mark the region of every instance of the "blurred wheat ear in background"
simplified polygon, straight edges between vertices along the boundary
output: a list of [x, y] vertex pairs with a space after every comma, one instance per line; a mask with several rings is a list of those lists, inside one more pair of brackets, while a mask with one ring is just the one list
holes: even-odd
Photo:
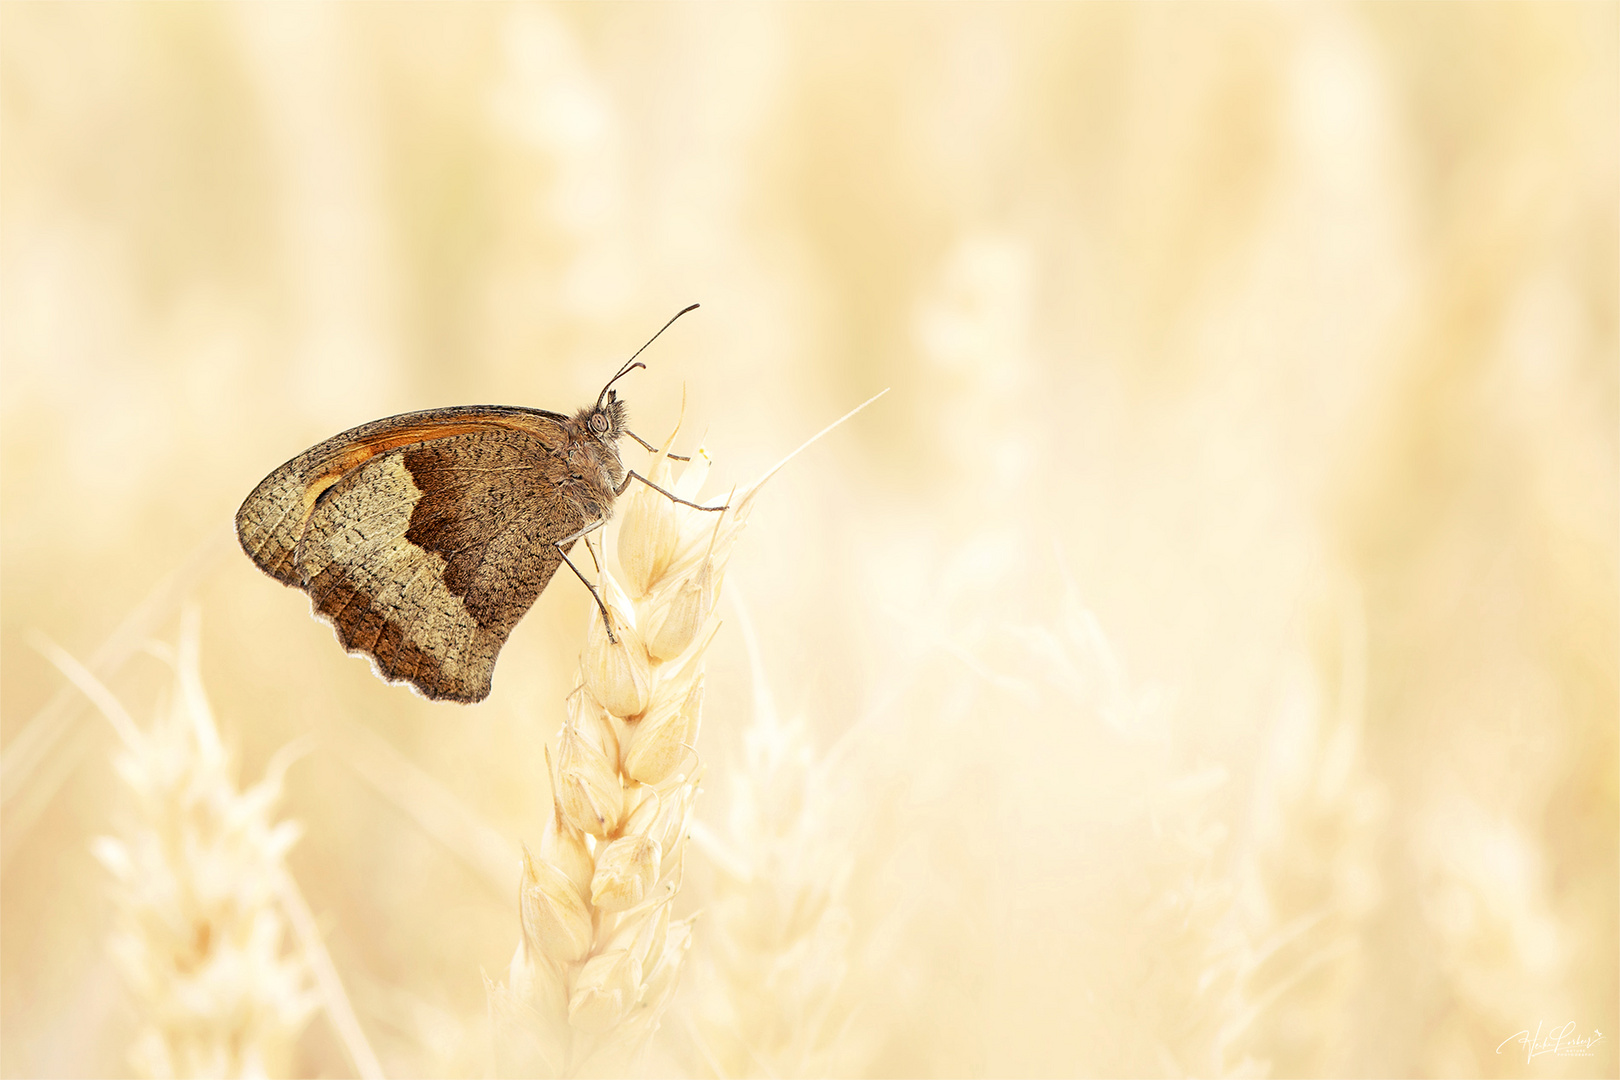
[[142, 1019], [128, 1060], [137, 1074], [149, 1077], [228, 1077], [288, 1074], [299, 1034], [326, 993], [334, 993], [338, 1023], [361, 1075], [380, 1075], [347, 1005], [283, 858], [302, 832], [297, 822], [274, 820], [285, 771], [301, 751], [290, 747], [273, 757], [259, 783], [240, 791], [202, 686], [199, 665], [199, 613], [193, 605], [184, 611], [177, 645], [160, 651], [175, 677], [148, 730], [143, 731], [113, 695], [76, 661], [47, 641], [41, 648], [92, 699], [119, 736], [117, 774], [126, 782], [131, 804], [119, 836], [97, 838], [94, 853], [113, 879], [118, 922], [109, 945]]
[[696, 984], [687, 1009], [691, 1075], [797, 1077], [862, 1075], [872, 1061], [873, 1035], [858, 1024], [851, 968], [875, 957], [861, 951], [875, 928], [855, 926], [846, 902], [858, 834], [834, 803], [840, 795], [835, 758], [817, 756], [803, 725], [780, 717], [771, 693], [755, 630], [734, 592], [733, 602], [751, 662], [755, 698], [738, 768], [727, 779], [733, 795], [724, 831], [694, 830], [694, 837], [713, 868], [712, 906], [706, 911]]

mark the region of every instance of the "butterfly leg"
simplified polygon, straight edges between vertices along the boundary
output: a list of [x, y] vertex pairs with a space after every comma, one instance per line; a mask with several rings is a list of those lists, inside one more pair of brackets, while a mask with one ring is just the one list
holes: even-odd
[[679, 504], [703, 511], [717, 512], [729, 509], [729, 505], [719, 506], [704, 506], [675, 495], [631, 469], [615, 491], [615, 495], [621, 495], [627, 487], [631, 479], [639, 480], [644, 484], [663, 495], [667, 498]]
[[[657, 452], [658, 448], [649, 443], [633, 432], [625, 428], [625, 433], [649, 452]], [[681, 461], [686, 462], [691, 460], [690, 457], [671, 453], [666, 455], [671, 460]]]
[[563, 560], [589, 590], [601, 613], [610, 641], [617, 644], [607, 610], [595, 585], [588, 580], [568, 556], [566, 546], [602, 527], [605, 522], [601, 519], [587, 525], [572, 535], [552, 542]]

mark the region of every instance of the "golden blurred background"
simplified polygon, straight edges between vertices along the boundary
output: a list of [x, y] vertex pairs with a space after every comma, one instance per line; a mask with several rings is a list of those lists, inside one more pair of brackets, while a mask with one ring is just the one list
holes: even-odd
[[[126, 1075], [146, 1014], [109, 950], [120, 903], [91, 845], [137, 820], [112, 728], [50, 658], [54, 645], [89, 667], [140, 726], [153, 722], [185, 603], [200, 611], [200, 676], [243, 788], [293, 743], [279, 816], [304, 829], [287, 860], [383, 1073], [485, 1076], [492, 1066], [484, 974], [501, 979], [517, 939], [517, 845], [537, 843], [551, 805], [545, 761], [591, 611], [587, 591], [559, 578], [512, 637], [482, 706], [435, 705], [378, 680], [235, 548], [230, 515], [264, 473], [332, 432], [394, 412], [473, 402], [574, 410], [674, 311], [700, 300], [620, 386], [640, 434], [709, 447], [715, 493], [750, 480], [830, 420], [886, 386], [892, 392], [797, 459], [767, 487], [730, 569], [699, 751], [706, 772], [679, 910], [701, 913], [680, 992], [642, 1062], [658, 1075], [1615, 1076], [1620, 1000], [1617, 666], [1620, 11], [1614, 4], [989, 5], [7, 4], [0, 11], [0, 251], [4, 813], [0, 1070], [7, 1076]], [[299, 1027], [282, 1072], [354, 1074], [324, 1009]], [[747, 948], [770, 973], [737, 1001], [736, 958]], [[1515, 1043], [1564, 1028], [1590, 1046]]]

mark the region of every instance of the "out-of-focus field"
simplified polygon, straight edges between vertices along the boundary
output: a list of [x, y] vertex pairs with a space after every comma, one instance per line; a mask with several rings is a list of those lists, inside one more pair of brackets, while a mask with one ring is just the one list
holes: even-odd
[[[1616, 1075], [1618, 777], [1620, 15], [1616, 5], [7, 5], [0, 9], [0, 508], [4, 779], [0, 1073], [15, 1076], [123, 1075], [149, 1016], [108, 949], [121, 917], [94, 839], [137, 828], [112, 726], [45, 656], [49, 640], [92, 668], [140, 726], [153, 722], [186, 599], [199, 608], [201, 679], [243, 787], [306, 734], [275, 813], [304, 829], [287, 858], [368, 1041], [388, 1075], [485, 1075], [493, 1053], [482, 972], [501, 980], [518, 938], [518, 844], [537, 844], [551, 807], [546, 764], [590, 614], [590, 596], [564, 573], [514, 632], [482, 706], [435, 705], [379, 680], [235, 548], [228, 522], [269, 469], [335, 431], [394, 412], [471, 402], [575, 410], [680, 305], [700, 301], [620, 387], [639, 433], [661, 441], [686, 408], [678, 446], [711, 448], [714, 493], [750, 480], [831, 419], [886, 386], [891, 393], [793, 462], [765, 491], [728, 573], [698, 750], [706, 773], [677, 913], [701, 912], [682, 985], [643, 1063], [658, 1075]], [[283, 1072], [343, 1076], [354, 1068], [324, 1007], [295, 1031]], [[1530, 1053], [1514, 1036], [1568, 1025], [1590, 1054]]]

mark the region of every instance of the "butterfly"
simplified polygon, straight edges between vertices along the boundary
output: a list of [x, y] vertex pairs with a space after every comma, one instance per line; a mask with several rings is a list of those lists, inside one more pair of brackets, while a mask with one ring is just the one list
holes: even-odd
[[408, 683], [429, 699], [474, 703], [489, 695], [494, 664], [509, 634], [565, 562], [587, 584], [606, 618], [600, 595], [567, 556], [573, 544], [604, 524], [633, 478], [677, 502], [703, 510], [724, 510], [687, 502], [623, 466], [616, 443], [624, 436], [655, 450], [627, 428], [627, 409], [612, 385], [643, 364], [635, 358], [673, 322], [698, 304], [678, 313], [613, 375], [594, 403], [568, 415], [524, 407], [467, 405], [402, 414], [354, 427], [309, 448], [269, 474], [244, 501], [236, 516], [236, 533], [245, 553], [269, 576], [309, 594], [314, 615], [330, 623], [345, 650], [367, 656], [384, 681]]

